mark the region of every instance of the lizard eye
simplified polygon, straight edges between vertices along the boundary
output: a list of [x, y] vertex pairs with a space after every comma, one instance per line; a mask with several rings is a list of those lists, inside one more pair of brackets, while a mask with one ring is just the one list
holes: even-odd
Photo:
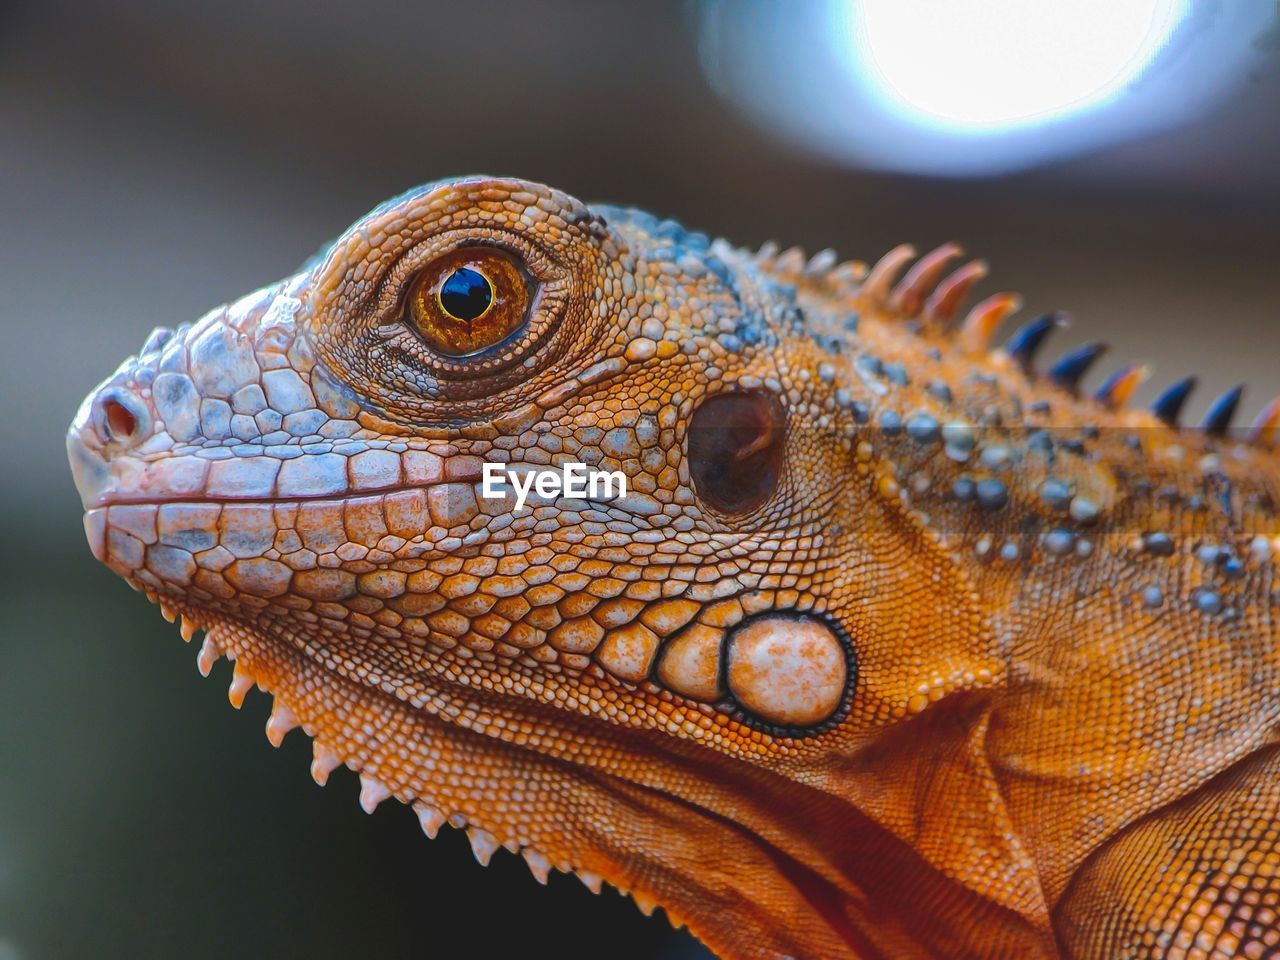
[[466, 357], [479, 353], [508, 339], [526, 323], [532, 298], [532, 283], [523, 269], [508, 255], [495, 249], [482, 247], [464, 247], [443, 256], [426, 266], [411, 283], [406, 310], [406, 322], [434, 351], [449, 357]]
[[727, 514], [747, 513], [763, 505], [775, 491], [784, 465], [785, 439], [785, 414], [779, 401], [770, 393], [732, 392], [710, 396], [696, 409], [690, 422], [687, 446], [691, 476], [697, 496], [715, 509]]

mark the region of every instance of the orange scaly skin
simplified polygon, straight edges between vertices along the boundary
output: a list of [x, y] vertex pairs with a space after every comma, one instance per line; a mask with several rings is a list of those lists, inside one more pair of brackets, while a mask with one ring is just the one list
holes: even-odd
[[[918, 262], [902, 247], [870, 271], [823, 256], [746, 252], [632, 211], [590, 207], [551, 189], [514, 180], [475, 178], [423, 187], [377, 208], [298, 274], [173, 333], [160, 331], [83, 405], [68, 440], [94, 554], [205, 639], [201, 670], [223, 655], [235, 660], [234, 705], [254, 683], [275, 697], [269, 737], [300, 727], [314, 740], [316, 780], [343, 763], [360, 773], [367, 810], [389, 796], [413, 805], [430, 835], [445, 822], [467, 827], [482, 862], [500, 845], [522, 853], [540, 879], [553, 867], [630, 892], [645, 911], [659, 904], [724, 958], [1270, 956], [1280, 942], [1280, 698], [1276, 576], [1280, 463], [1270, 448], [1275, 408], [1252, 444], [1175, 428], [1122, 404], [1141, 372], [1126, 370], [1101, 401], [1072, 395], [1070, 371], [1023, 373], [1024, 358], [986, 346], [1017, 298], [996, 295], [950, 323], [982, 265], [949, 270], [950, 246]], [[421, 270], [462, 245], [505, 249], [535, 290], [528, 317], [509, 339], [470, 357], [442, 356], [405, 321], [407, 289]], [[573, 461], [627, 474], [627, 495], [607, 501], [532, 496], [527, 508], [479, 496], [483, 462], [544, 466]], [[715, 425], [745, 415], [744, 433], [700, 433], [699, 410]]]

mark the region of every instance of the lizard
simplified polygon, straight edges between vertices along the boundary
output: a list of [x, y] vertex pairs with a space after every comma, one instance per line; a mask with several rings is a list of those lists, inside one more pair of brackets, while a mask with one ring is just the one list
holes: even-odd
[[[1064, 314], [1037, 315], [996, 347], [996, 330], [1022, 306], [1016, 294], [996, 293], [964, 309], [988, 268], [950, 243], [920, 257], [906, 244], [871, 264], [769, 245], [750, 251], [633, 209], [593, 204], [521, 179], [475, 176], [429, 183], [376, 207], [294, 275], [175, 329], [160, 328], [83, 402], [67, 438], [92, 553], [202, 641], [199, 671], [230, 658], [234, 707], [255, 684], [274, 698], [265, 733], [274, 745], [296, 727], [312, 739], [316, 782], [343, 764], [358, 773], [366, 811], [391, 798], [412, 806], [426, 834], [463, 827], [480, 862], [507, 847], [544, 883], [553, 868], [628, 893], [647, 914], [660, 906], [723, 958], [1276, 956], [1280, 937], [1280, 754], [1277, 401], [1245, 432], [1230, 429], [1241, 391], [1219, 398], [1198, 429], [1178, 422], [1193, 380], [1175, 382], [1148, 410], [1129, 403], [1146, 367], [1123, 365], [1093, 394], [1081, 382], [1104, 348], [1088, 343], [1046, 366], [1038, 355]], [[593, 498], [532, 492], [519, 510], [508, 486], [482, 497], [481, 475], [490, 462], [521, 476], [573, 463], [624, 474], [626, 491]]]

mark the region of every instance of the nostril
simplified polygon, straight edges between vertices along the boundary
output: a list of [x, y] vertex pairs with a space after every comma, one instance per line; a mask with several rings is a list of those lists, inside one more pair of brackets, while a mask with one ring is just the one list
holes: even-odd
[[91, 413], [91, 426], [102, 446], [119, 450], [131, 448], [143, 440], [150, 429], [151, 420], [143, 401], [130, 390], [115, 386], [102, 391], [94, 400]]
[[132, 439], [137, 427], [137, 418], [121, 403], [114, 399], [109, 399], [104, 402], [103, 406], [107, 430], [111, 440], [118, 443], [128, 442]]

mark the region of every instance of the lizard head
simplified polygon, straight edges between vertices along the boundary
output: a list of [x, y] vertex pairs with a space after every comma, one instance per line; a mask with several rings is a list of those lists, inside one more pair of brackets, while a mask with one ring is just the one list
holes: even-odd
[[[842, 283], [837, 271], [814, 281], [637, 211], [589, 206], [553, 189], [510, 179], [473, 178], [424, 186], [374, 209], [299, 273], [174, 331], [160, 330], [83, 403], [67, 444], [95, 556], [204, 638], [202, 671], [223, 655], [234, 661], [233, 704], [255, 683], [276, 698], [267, 734], [275, 740], [299, 725], [314, 741], [316, 779], [343, 763], [360, 773], [366, 808], [391, 795], [414, 806], [429, 834], [445, 822], [467, 827], [483, 860], [499, 845], [521, 851], [539, 876], [553, 866], [630, 891], [644, 907], [658, 903], [718, 948], [769, 941], [785, 953], [848, 940], [846, 923], [821, 906], [885, 858], [930, 858], [908, 806], [891, 802], [968, 735], [942, 708], [967, 710], [1003, 669], [963, 571], [907, 506], [895, 474], [858, 439], [871, 393], [836, 347], [854, 332], [856, 300], [817, 287]], [[909, 747], [895, 732], [933, 716], [938, 730]], [[564, 464], [580, 464], [594, 483], [564, 486]], [[849, 908], [875, 914], [874, 896], [906, 895], [888, 886]]]

